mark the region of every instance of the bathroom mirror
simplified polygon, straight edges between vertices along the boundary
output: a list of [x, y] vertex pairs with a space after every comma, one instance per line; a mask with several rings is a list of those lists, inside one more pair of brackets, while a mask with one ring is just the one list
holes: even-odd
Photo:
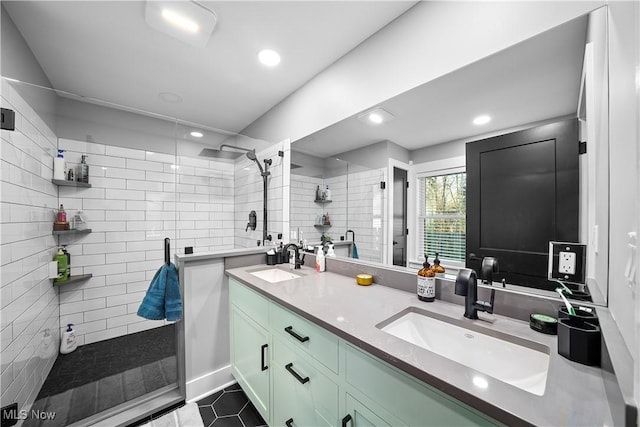
[[[586, 141], [587, 153], [580, 156], [580, 243], [587, 244], [586, 267], [587, 286], [594, 304], [606, 305], [608, 262], [608, 66], [606, 47], [606, 7], [602, 7], [490, 56], [374, 106], [362, 112], [292, 143], [292, 163], [302, 156], [313, 156], [319, 160], [342, 159], [351, 168], [363, 165], [377, 172], [387, 186], [378, 198], [384, 204], [379, 219], [383, 237], [380, 242], [383, 252], [379, 262], [389, 265], [394, 264], [391, 246], [395, 240], [389, 232], [397, 218], [389, 207], [393, 202], [393, 177], [396, 164], [408, 171], [409, 188], [429, 169], [457, 166], [464, 172], [465, 143], [570, 118], [578, 118], [580, 122], [580, 141]], [[421, 234], [414, 215], [416, 194], [414, 185], [409, 191], [408, 218], [409, 239], [405, 268], [416, 269], [421, 242], [412, 235]], [[376, 126], [363, 122], [363, 113], [378, 107], [392, 114], [392, 120]], [[474, 126], [470, 119], [483, 112], [490, 113], [492, 120], [484, 126]], [[309, 225], [309, 218], [291, 215], [291, 230]], [[291, 169], [292, 204], [294, 190], [302, 175]], [[519, 290], [555, 297], [553, 292], [512, 286]], [[358, 199], [347, 199], [346, 212], [362, 204]], [[359, 253], [366, 251], [366, 243], [355, 238]], [[332, 230], [333, 234], [342, 235], [346, 230]]]

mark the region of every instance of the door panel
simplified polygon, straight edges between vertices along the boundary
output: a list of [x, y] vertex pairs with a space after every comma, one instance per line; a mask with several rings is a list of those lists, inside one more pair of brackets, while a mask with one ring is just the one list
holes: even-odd
[[467, 267], [479, 272], [481, 259], [486, 256], [498, 257], [500, 272], [494, 280], [505, 278], [507, 282], [553, 290], [554, 285], [547, 281], [548, 249], [549, 241], [579, 242], [579, 183], [578, 128], [577, 120], [572, 119], [466, 144], [467, 172]]
[[393, 171], [393, 248], [393, 265], [406, 266], [406, 243], [407, 239], [406, 235], [407, 225], [407, 171], [394, 166]]

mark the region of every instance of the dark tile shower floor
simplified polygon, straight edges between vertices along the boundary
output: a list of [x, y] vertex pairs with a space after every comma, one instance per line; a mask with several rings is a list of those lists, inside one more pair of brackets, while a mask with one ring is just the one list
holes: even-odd
[[48, 412], [56, 412], [56, 417], [52, 420], [41, 421], [31, 418], [22, 425], [26, 427], [39, 426], [51, 427], [68, 425], [132, 399], [175, 382], [177, 378], [177, 367], [175, 353], [175, 327], [173, 324], [157, 328], [82, 346], [72, 353], [65, 355], [59, 355], [52, 369], [38, 395], [32, 409]]
[[202, 419], [205, 427], [251, 427], [268, 426], [262, 418], [254, 406], [248, 399], [246, 395], [237, 383], [202, 399], [197, 402]]

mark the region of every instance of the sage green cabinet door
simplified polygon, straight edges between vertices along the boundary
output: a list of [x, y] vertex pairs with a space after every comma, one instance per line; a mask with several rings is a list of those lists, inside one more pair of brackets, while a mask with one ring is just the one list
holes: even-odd
[[315, 426], [335, 425], [338, 419], [338, 385], [314, 367], [315, 362], [304, 352], [292, 348], [274, 335], [271, 372], [273, 381], [273, 415], [272, 422], [274, 426], [288, 425], [288, 427]]
[[362, 404], [348, 393], [345, 393], [345, 400], [347, 415], [342, 420], [342, 427], [381, 427], [383, 426], [388, 427], [394, 425], [390, 422], [388, 422], [376, 414], [371, 410]]
[[265, 420], [269, 421], [270, 395], [270, 385], [269, 354], [270, 334], [263, 328], [247, 316], [234, 305], [231, 305], [231, 357], [232, 369], [234, 376], [262, 416]]

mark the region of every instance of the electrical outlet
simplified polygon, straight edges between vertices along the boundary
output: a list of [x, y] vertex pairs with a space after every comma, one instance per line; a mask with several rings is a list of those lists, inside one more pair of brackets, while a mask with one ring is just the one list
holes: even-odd
[[560, 273], [566, 274], [573, 275], [575, 274], [576, 260], [576, 252], [568, 252], [560, 251], [559, 254], [559, 264], [558, 268]]

